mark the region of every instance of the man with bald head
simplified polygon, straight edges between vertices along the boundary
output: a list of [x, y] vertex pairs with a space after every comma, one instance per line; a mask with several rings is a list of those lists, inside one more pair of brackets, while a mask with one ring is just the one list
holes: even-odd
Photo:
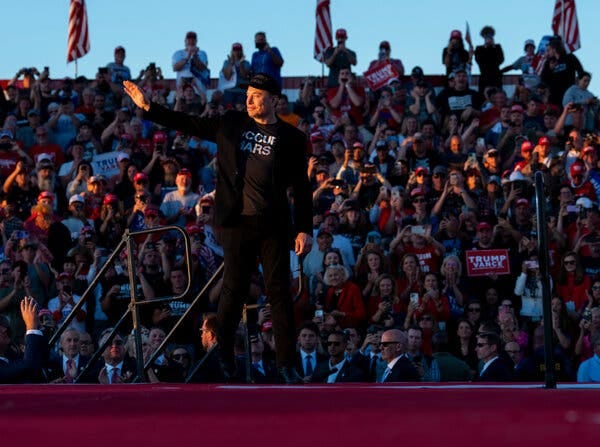
[[386, 383], [412, 381], [419, 381], [420, 377], [416, 369], [410, 360], [404, 355], [406, 350], [407, 342], [407, 335], [403, 332], [397, 329], [390, 329], [383, 333], [380, 344], [381, 350], [381, 356], [383, 360], [387, 362], [387, 367], [381, 379], [381, 383]]

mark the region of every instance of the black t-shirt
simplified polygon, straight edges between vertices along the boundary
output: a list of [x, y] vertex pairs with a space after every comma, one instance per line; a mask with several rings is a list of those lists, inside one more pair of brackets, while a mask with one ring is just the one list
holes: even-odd
[[273, 173], [274, 151], [279, 143], [279, 138], [276, 125], [259, 125], [254, 122], [250, 129], [244, 131], [242, 137], [241, 144], [242, 160], [245, 171], [243, 193], [243, 207], [242, 214], [252, 216], [269, 214], [269, 208], [273, 202], [272, 179]]

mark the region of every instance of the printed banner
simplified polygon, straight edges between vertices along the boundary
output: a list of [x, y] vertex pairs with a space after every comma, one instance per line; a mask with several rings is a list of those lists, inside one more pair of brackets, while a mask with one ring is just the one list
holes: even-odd
[[383, 87], [387, 85], [390, 80], [395, 78], [399, 78], [399, 74], [395, 68], [393, 67], [391, 63], [387, 62], [387, 63], [381, 65], [377, 65], [370, 70], [363, 73], [363, 75], [371, 91], [376, 91]]
[[509, 263], [508, 250], [504, 249], [496, 249], [494, 250], [470, 250], [466, 252], [467, 275], [471, 277], [478, 276], [483, 276], [491, 274], [495, 274], [499, 275], [510, 274], [510, 267]]

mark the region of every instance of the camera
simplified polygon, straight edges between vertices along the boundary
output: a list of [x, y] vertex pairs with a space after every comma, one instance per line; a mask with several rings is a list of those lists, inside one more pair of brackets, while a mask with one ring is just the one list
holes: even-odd
[[64, 285], [63, 288], [63, 292], [66, 294], [71, 295], [72, 293], [72, 287], [69, 285]]
[[450, 176], [449, 181], [450, 185], [455, 186], [458, 184], [458, 176], [456, 173], [452, 173]]
[[106, 67], [99, 67], [98, 69], [98, 73], [101, 74], [108, 74], [108, 68]]

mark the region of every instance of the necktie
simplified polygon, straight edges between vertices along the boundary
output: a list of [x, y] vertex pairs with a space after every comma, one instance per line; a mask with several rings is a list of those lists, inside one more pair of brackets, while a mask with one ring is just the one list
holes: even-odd
[[121, 383], [122, 381], [121, 382], [120, 372], [118, 367], [114, 367], [112, 370], [111, 381], [112, 384]]
[[306, 369], [305, 367], [306, 375], [308, 376], [312, 376], [313, 372], [314, 372], [312, 362], [312, 355], [307, 355], [306, 358]]
[[381, 383], [384, 383], [388, 376], [391, 372], [391, 369], [388, 367], [387, 367], [383, 374], [381, 379]]
[[265, 375], [264, 369], [262, 367], [260, 362], [253, 362], [253, 364], [254, 368], [258, 371], [263, 375]]
[[74, 363], [73, 359], [68, 359], [66, 364], [65, 381], [67, 383], [73, 383], [73, 381], [74, 377], [71, 375], [71, 371], [73, 367]]

